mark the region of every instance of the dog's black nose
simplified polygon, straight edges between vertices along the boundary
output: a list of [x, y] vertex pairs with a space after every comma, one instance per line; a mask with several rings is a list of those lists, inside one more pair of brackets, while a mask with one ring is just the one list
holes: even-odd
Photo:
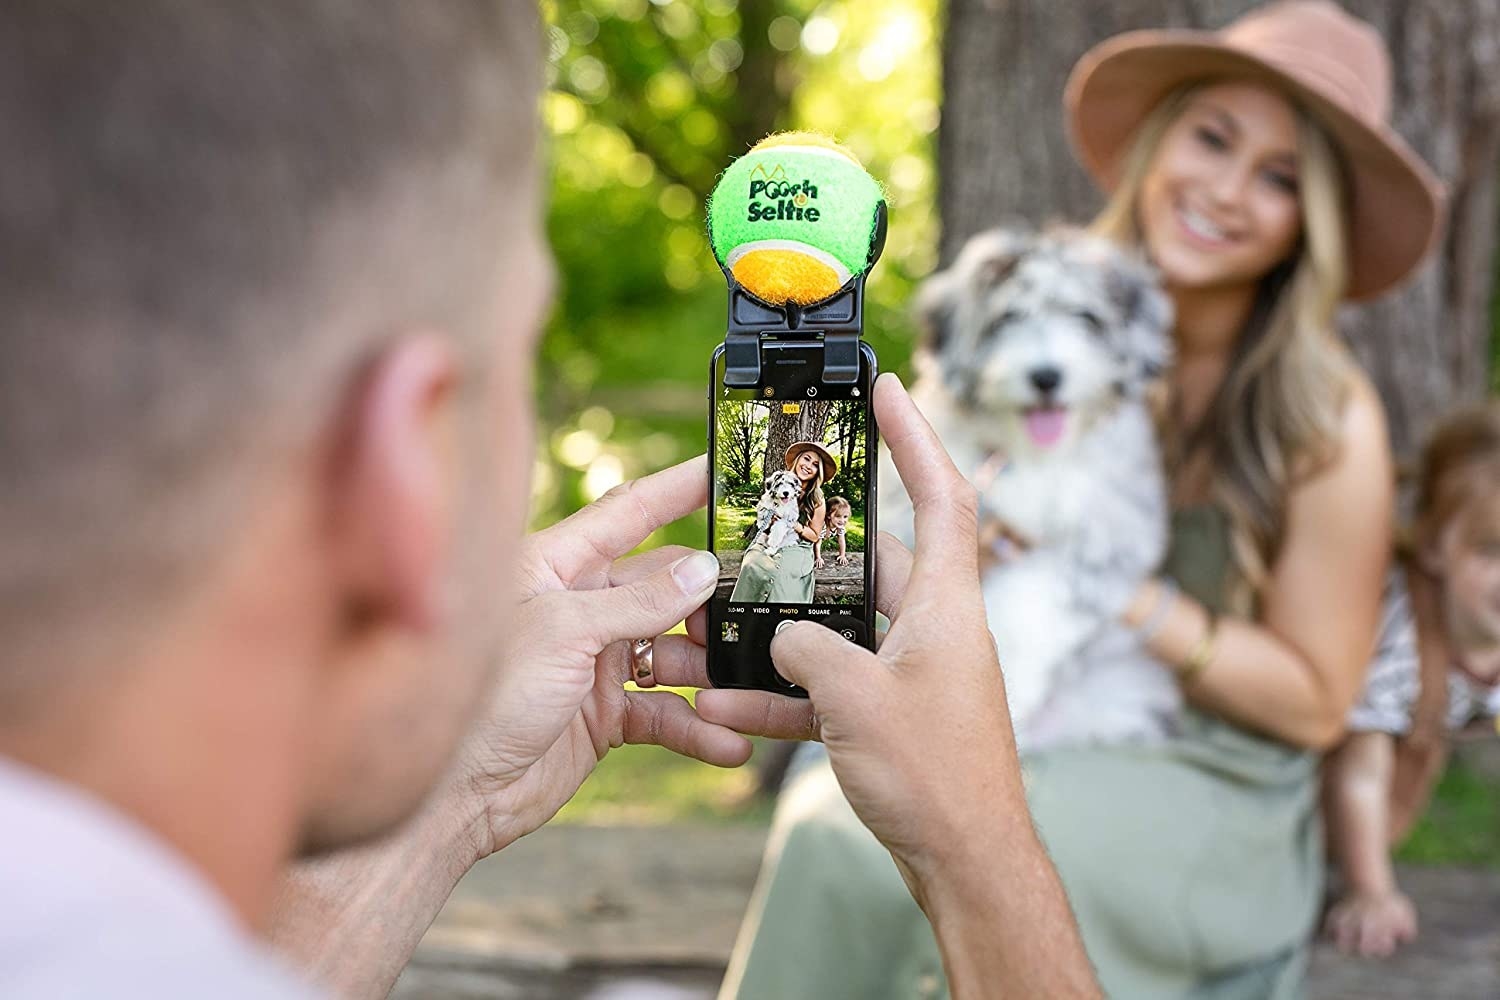
[[1057, 367], [1047, 366], [1033, 369], [1028, 374], [1029, 380], [1037, 390], [1045, 394], [1053, 393], [1062, 382], [1062, 373]]

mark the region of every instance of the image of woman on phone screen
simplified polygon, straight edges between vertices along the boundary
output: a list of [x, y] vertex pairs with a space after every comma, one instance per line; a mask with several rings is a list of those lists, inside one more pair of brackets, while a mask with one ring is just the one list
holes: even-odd
[[739, 575], [731, 596], [731, 601], [753, 603], [811, 603], [814, 595], [814, 549], [824, 530], [826, 507], [821, 485], [836, 474], [837, 462], [821, 444], [809, 441], [797, 441], [788, 448], [785, 457], [785, 468], [793, 474], [802, 488], [797, 503], [798, 518], [794, 529], [796, 543], [778, 548], [773, 555], [759, 537], [745, 552]]

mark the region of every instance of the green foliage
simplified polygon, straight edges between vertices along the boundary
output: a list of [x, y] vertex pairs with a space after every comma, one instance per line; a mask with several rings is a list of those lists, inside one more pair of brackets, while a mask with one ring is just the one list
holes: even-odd
[[[553, 0], [544, 6], [549, 26], [549, 91], [542, 100], [553, 172], [547, 225], [560, 276], [557, 306], [541, 346], [537, 391], [540, 429], [533, 522], [551, 523], [618, 483], [704, 451], [708, 356], [724, 334], [725, 286], [705, 239], [704, 199], [722, 168], [768, 131], [798, 127], [825, 130], [850, 146], [885, 186], [892, 213], [887, 249], [868, 286], [868, 338], [887, 369], [904, 367], [913, 333], [905, 308], [913, 282], [931, 268], [936, 233], [931, 141], [938, 121], [937, 0]], [[705, 522], [702, 515], [662, 531], [652, 542], [705, 543]], [[827, 485], [855, 500], [848, 482]]]
[[745, 533], [755, 521], [754, 500], [749, 503], [724, 503], [719, 506], [715, 520], [715, 551], [738, 550], [748, 548], [748, 543]]
[[685, 758], [656, 746], [625, 746], [612, 750], [578, 792], [558, 813], [557, 823], [662, 823], [678, 821], [751, 823], [768, 824], [774, 803], [754, 796], [754, 773], [749, 767], [730, 771]]
[[1431, 805], [1396, 854], [1398, 860], [1417, 864], [1482, 866], [1500, 869], [1500, 799], [1494, 778], [1477, 773], [1457, 759], [1450, 763], [1435, 792]]

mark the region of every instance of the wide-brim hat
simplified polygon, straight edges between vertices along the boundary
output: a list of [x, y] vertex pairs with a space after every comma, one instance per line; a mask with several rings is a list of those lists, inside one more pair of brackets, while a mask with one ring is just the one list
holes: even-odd
[[789, 446], [785, 455], [785, 463], [788, 470], [792, 469], [797, 456], [807, 451], [814, 451], [819, 455], [823, 468], [823, 481], [827, 481], [833, 478], [838, 468], [837, 462], [831, 454], [820, 444], [809, 441], [798, 441]]
[[1245, 79], [1263, 82], [1284, 92], [1325, 128], [1339, 150], [1349, 190], [1349, 274], [1345, 297], [1358, 300], [1373, 298], [1393, 288], [1414, 271], [1441, 238], [1446, 192], [1430, 169], [1390, 126], [1391, 70], [1387, 49], [1375, 29], [1327, 0], [1286, 0], [1254, 10], [1220, 31], [1176, 29], [1133, 31], [1107, 39], [1084, 55], [1072, 70], [1065, 94], [1071, 140], [1085, 168], [1106, 192], [1114, 188], [1138, 127], [1162, 99], [1178, 87], [1198, 80]]

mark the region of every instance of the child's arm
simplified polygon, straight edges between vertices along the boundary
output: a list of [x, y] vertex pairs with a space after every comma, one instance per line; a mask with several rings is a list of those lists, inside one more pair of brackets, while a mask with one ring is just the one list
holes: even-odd
[[1394, 888], [1394, 879], [1389, 859], [1387, 838], [1389, 785], [1393, 769], [1394, 737], [1382, 732], [1356, 732], [1328, 756], [1325, 766], [1324, 801], [1332, 851], [1349, 889], [1374, 893], [1387, 892]]
[[1343, 895], [1328, 913], [1326, 929], [1342, 950], [1363, 955], [1387, 955], [1416, 935], [1415, 913], [1409, 901], [1398, 891], [1389, 854], [1389, 796], [1394, 764], [1394, 737], [1382, 732], [1356, 732], [1326, 758], [1323, 794], [1331, 853], [1343, 877]]
[[838, 531], [838, 561], [841, 566], [848, 563], [848, 557], [846, 547], [846, 542], [847, 528]]

